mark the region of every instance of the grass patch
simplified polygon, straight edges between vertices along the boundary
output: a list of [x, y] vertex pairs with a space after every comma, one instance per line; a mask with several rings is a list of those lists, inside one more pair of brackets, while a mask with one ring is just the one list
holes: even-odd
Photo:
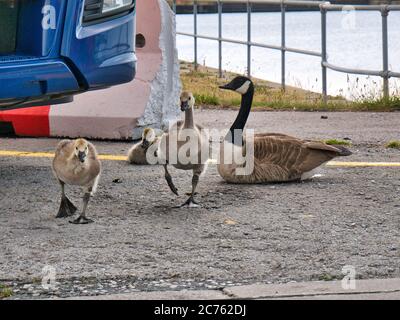
[[384, 146], [387, 148], [400, 149], [400, 140], [394, 140], [389, 142]]
[[13, 293], [12, 289], [7, 287], [4, 285], [0, 284], [0, 299], [2, 299], [10, 297], [14, 294]]
[[33, 277], [31, 282], [33, 283], [31, 284], [40, 284], [42, 283], [42, 279], [39, 277]]
[[366, 98], [349, 104], [357, 108], [358, 108], [362, 111], [391, 111], [400, 110], [400, 98], [399, 96], [396, 96], [392, 97], [388, 98], [390, 99], [378, 98]]
[[324, 140], [323, 142], [329, 145], [339, 145], [346, 146], [350, 146], [353, 144], [349, 141], [336, 139], [326, 139], [328, 140]]
[[336, 276], [331, 274], [327, 274], [329, 273], [320, 275], [318, 279], [321, 281], [332, 281], [336, 279]]
[[[378, 98], [374, 98], [374, 95], [364, 95], [356, 99], [356, 101], [349, 101], [339, 96], [328, 96], [328, 100], [327, 105], [323, 103], [321, 94], [295, 87], [287, 86], [284, 92], [281, 89], [279, 84], [259, 79], [253, 78], [255, 86], [255, 94], [253, 102], [253, 111], [284, 110], [309, 111], [387, 111], [400, 110], [400, 97], [393, 97], [389, 99]], [[217, 108], [231, 108], [236, 109], [240, 106], [241, 98], [237, 93], [230, 91], [219, 89], [219, 85], [225, 84], [238, 75], [230, 72], [224, 72], [223, 77], [219, 78], [217, 69], [215, 69], [199, 65], [197, 71], [195, 71], [192, 64], [187, 62], [181, 62], [181, 78], [184, 90], [193, 92], [196, 99], [197, 104], [204, 107]]]
[[200, 94], [194, 93], [195, 100], [197, 104], [201, 105], [205, 105], [216, 106], [220, 105], [220, 102], [218, 97], [213, 94]]
[[[237, 93], [230, 91], [218, 89], [220, 85], [225, 84], [231, 80], [237, 74], [226, 72], [223, 78], [218, 78], [218, 72], [216, 69], [200, 66], [196, 72], [191, 63], [181, 62], [181, 78], [184, 90], [192, 92], [195, 96], [197, 105], [225, 108], [236, 108], [240, 106], [241, 98]], [[253, 108], [258, 110], [287, 109], [291, 110], [296, 109], [309, 109], [309, 102], [316, 107], [316, 103], [320, 102], [321, 95], [300, 89], [289, 88], [284, 94], [278, 85], [263, 80], [253, 79], [256, 86], [255, 90], [255, 94], [253, 102]], [[298, 101], [305, 101], [304, 106]]]

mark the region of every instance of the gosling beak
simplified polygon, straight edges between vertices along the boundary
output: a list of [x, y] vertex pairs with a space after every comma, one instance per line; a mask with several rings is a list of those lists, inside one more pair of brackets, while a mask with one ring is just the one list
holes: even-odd
[[181, 111], [185, 111], [188, 110], [189, 106], [188, 101], [182, 101], [181, 104]]
[[86, 156], [85, 152], [83, 152], [79, 151], [78, 154], [78, 158], [81, 163], [84, 163], [86, 158]]
[[148, 140], [143, 140], [142, 144], [142, 148], [144, 148], [144, 149], [148, 148], [150, 144]]

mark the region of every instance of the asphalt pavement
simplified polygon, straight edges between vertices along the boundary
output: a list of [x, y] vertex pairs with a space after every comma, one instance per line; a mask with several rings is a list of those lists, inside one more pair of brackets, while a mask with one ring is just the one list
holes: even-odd
[[[399, 140], [400, 113], [361, 113], [253, 112], [247, 126], [261, 132], [281, 132], [309, 139], [346, 139], [352, 142], [352, 156], [337, 160], [353, 163], [364, 162], [381, 165], [355, 167], [348, 164], [321, 167], [319, 176], [308, 182], [241, 186], [227, 184], [219, 177], [215, 165], [211, 164], [199, 183], [197, 199], [202, 208], [172, 208], [185, 201], [191, 186], [191, 173], [170, 169], [181, 195], [177, 197], [171, 193], [164, 179], [162, 166], [131, 166], [122, 160], [132, 142], [93, 141], [100, 154], [116, 156], [111, 160], [102, 160], [103, 170], [98, 191], [89, 204], [87, 215], [96, 222], [89, 225], [72, 225], [65, 219], [55, 219], [60, 199], [59, 187], [51, 172], [51, 154], [60, 139], [0, 138], [0, 283], [13, 290], [13, 298], [46, 298], [130, 294], [145, 292], [179, 292], [183, 290], [217, 290], [258, 283], [275, 285], [296, 282], [341, 280], [344, 276], [343, 266], [352, 266], [356, 279], [381, 279], [400, 278], [400, 170], [400, 151], [383, 147], [389, 140]], [[237, 113], [233, 111], [197, 110], [195, 120], [209, 128], [227, 129]], [[42, 287], [42, 277], [53, 269], [56, 285], [47, 290]], [[73, 202], [80, 207], [82, 194], [78, 188], [68, 188], [67, 192]], [[329, 119], [320, 119], [325, 114]]]

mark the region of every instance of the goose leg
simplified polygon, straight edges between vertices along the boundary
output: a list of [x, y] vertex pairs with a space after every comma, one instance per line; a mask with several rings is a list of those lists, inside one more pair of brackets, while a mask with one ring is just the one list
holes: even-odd
[[172, 180], [172, 178], [168, 171], [167, 165], [165, 163], [164, 167], [165, 173], [165, 178], [170, 189], [175, 195], [180, 195], [178, 194], [178, 190], [175, 186]]
[[185, 207], [183, 206], [194, 207], [198, 207], [200, 206], [199, 203], [194, 200], [194, 195], [196, 194], [195, 190], [196, 190], [201, 172], [194, 171], [193, 173], [192, 182], [192, 192], [189, 197], [187, 201], [180, 206], [178, 207]]
[[86, 192], [83, 198], [83, 208], [82, 212], [78, 218], [76, 220], [70, 221], [70, 223], [75, 224], [86, 224], [93, 223], [94, 221], [90, 219], [86, 218], [86, 211], [88, 203], [90, 199], [91, 194], [90, 192]]
[[60, 181], [61, 189], [62, 193], [61, 197], [61, 201], [58, 213], [56, 217], [57, 218], [63, 218], [71, 216], [75, 213], [77, 209], [71, 201], [66, 197], [65, 192], [65, 185], [64, 183]]

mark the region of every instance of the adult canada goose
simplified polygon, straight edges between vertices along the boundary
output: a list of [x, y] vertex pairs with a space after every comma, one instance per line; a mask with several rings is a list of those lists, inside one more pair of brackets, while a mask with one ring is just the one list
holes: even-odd
[[73, 141], [69, 140], [63, 140], [58, 144], [52, 166], [54, 174], [61, 186], [61, 202], [57, 217], [58, 218], [71, 216], [75, 213], [77, 209], [67, 197], [65, 194], [65, 184], [81, 186], [84, 190], [83, 207], [81, 214], [76, 220], [70, 222], [74, 224], [85, 224], [93, 222], [93, 220], [86, 218], [86, 209], [91, 196], [96, 191], [101, 170], [101, 165], [98, 159], [97, 152], [94, 145], [83, 139], [78, 139]]
[[202, 127], [194, 122], [193, 110], [195, 102], [193, 94], [189, 92], [183, 92], [180, 97], [180, 105], [181, 111], [185, 113], [185, 117], [183, 121], [179, 121], [172, 126], [167, 133], [162, 136], [157, 154], [164, 167], [165, 174], [165, 178], [171, 190], [174, 194], [178, 195], [178, 191], [173, 182], [167, 166], [171, 165], [180, 170], [193, 170], [192, 183], [192, 191], [187, 201], [180, 206], [198, 207], [199, 205], [194, 199], [195, 192], [201, 175], [205, 172], [207, 166], [209, 146], [209, 140], [208, 135]]
[[160, 140], [160, 137], [156, 135], [155, 129], [149, 128], [145, 128], [142, 135], [142, 140], [134, 145], [128, 152], [128, 162], [131, 164], [145, 165], [150, 164], [146, 156], [148, 149], [155, 144], [158, 144]]
[[254, 134], [254, 154], [245, 161], [252, 161], [254, 158], [254, 166], [252, 172], [248, 174], [238, 175], [236, 171], [237, 169], [245, 166], [245, 163], [238, 164], [233, 161], [230, 163], [224, 163], [223, 156], [224, 151], [230, 148], [233, 150], [238, 150], [245, 159], [246, 154], [245, 137], [243, 137], [243, 131], [251, 109], [254, 92], [254, 85], [250, 79], [242, 76], [238, 76], [229, 83], [219, 88], [223, 89], [235, 91], [242, 95], [241, 106], [237, 117], [221, 145], [221, 160], [217, 167], [219, 173], [224, 180], [231, 183], [255, 183], [278, 182], [304, 180], [313, 177], [313, 170], [328, 161], [338, 156], [348, 156], [352, 152], [341, 146], [331, 146], [319, 141], [304, 140], [283, 134], [271, 133]]

